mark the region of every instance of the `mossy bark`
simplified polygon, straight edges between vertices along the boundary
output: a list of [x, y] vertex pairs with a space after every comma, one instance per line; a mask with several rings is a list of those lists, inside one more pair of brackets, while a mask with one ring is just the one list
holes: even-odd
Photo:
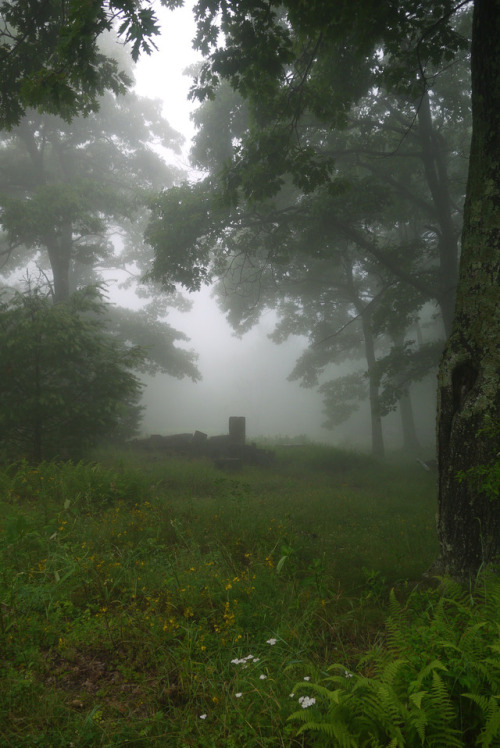
[[440, 368], [438, 394], [438, 444], [439, 484], [438, 529], [441, 547], [440, 569], [462, 579], [475, 575], [480, 568], [500, 555], [500, 497], [486, 496], [476, 481], [460, 479], [460, 473], [491, 462], [500, 449], [498, 432], [487, 427], [500, 422], [500, 0], [475, 0], [472, 51], [472, 87], [473, 131], [462, 240], [462, 251], [453, 331], [445, 348]]

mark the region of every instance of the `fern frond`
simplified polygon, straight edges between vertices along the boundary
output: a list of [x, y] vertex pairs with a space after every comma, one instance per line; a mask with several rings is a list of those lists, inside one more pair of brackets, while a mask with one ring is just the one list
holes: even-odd
[[[359, 744], [355, 736], [352, 735], [348, 728], [344, 723], [339, 721], [331, 722], [318, 722], [307, 719], [297, 732], [297, 736], [307, 732], [314, 732], [328, 737], [337, 748], [359, 748]], [[292, 714], [289, 719], [294, 716]]]
[[418, 674], [416, 679], [410, 684], [410, 688], [420, 689], [425, 679], [432, 673], [437, 670], [447, 671], [446, 667], [439, 659], [434, 659], [423, 667]]
[[[494, 740], [500, 736], [500, 708], [498, 707], [498, 703], [495, 702], [495, 710], [492, 712], [479, 736], [477, 741], [477, 745], [487, 748], [492, 745]], [[496, 741], [495, 745], [498, 745], [498, 741]]]
[[456, 713], [451, 699], [445, 684], [439, 674], [433, 669], [432, 676], [432, 692], [434, 697], [433, 701], [438, 710], [443, 720], [447, 722], [452, 722], [456, 717]]
[[426, 729], [429, 723], [429, 721], [427, 713], [419, 707], [417, 711], [412, 709], [409, 715], [409, 722], [411, 727], [415, 730], [418, 735], [422, 745], [426, 744], [425, 743]]
[[403, 659], [398, 659], [388, 663], [385, 667], [382, 674], [381, 681], [387, 683], [393, 683], [397, 676], [403, 665], [407, 664], [407, 660]]

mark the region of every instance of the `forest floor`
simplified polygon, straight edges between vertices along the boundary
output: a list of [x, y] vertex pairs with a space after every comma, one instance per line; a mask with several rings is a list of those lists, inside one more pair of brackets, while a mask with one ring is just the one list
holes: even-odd
[[366, 651], [384, 649], [387, 634], [385, 626], [391, 588], [401, 604], [428, 589], [424, 575], [438, 553], [435, 524], [437, 478], [412, 461], [379, 463], [366, 456], [320, 446], [277, 448], [274, 465], [265, 468], [245, 467], [236, 474], [224, 474], [207, 461], [151, 455], [139, 458], [130, 452], [104, 453], [94, 462], [7, 465], [0, 469], [0, 626], [0, 746], [24, 747], [143, 746], [300, 746], [337, 744], [314, 742], [286, 719], [304, 705], [297, 683], [320, 682], [329, 666], [339, 663], [346, 677], [360, 669], [369, 674], [370, 665], [362, 665]]

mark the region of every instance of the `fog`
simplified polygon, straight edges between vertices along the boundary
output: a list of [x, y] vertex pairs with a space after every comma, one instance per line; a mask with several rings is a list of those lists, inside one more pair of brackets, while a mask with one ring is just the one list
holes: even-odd
[[[169, 325], [187, 336], [187, 341], [177, 342], [178, 347], [193, 351], [198, 355], [197, 363], [202, 379], [195, 383], [188, 378], [180, 380], [168, 375], [144, 376], [142, 435], [202, 431], [211, 435], [226, 433], [230, 416], [246, 416], [248, 436], [315, 441], [369, 450], [372, 440], [369, 405], [365, 400], [349, 420], [331, 430], [323, 429], [322, 396], [314, 389], [309, 389], [287, 379], [297, 360], [308, 346], [307, 338], [292, 335], [279, 346], [268, 339], [277, 321], [274, 312], [264, 312], [257, 325], [241, 337], [236, 336], [220, 310], [210, 288], [203, 288], [199, 293], [184, 294], [192, 303], [191, 311], [184, 313], [171, 308], [165, 318]], [[135, 92], [141, 96], [161, 100], [163, 117], [185, 138], [181, 154], [162, 148], [161, 154], [169, 164], [179, 168], [194, 182], [199, 176], [189, 165], [190, 143], [195, 131], [190, 117], [194, 104], [187, 99], [192, 80], [184, 71], [198, 59], [190, 46], [194, 31], [191, 3], [187, 7], [173, 11], [159, 10], [162, 32], [157, 41], [159, 49], [147, 58], [143, 56], [134, 71], [136, 81]], [[435, 401], [435, 376], [430, 376], [412, 389], [416, 431], [424, 456], [432, 456], [434, 439]], [[111, 302], [133, 309], [139, 309], [144, 303], [132, 290], [125, 291], [115, 279], [123, 276], [123, 271], [99, 271], [109, 282], [107, 293]], [[402, 433], [399, 412], [383, 418], [383, 431], [386, 448], [401, 449]], [[360, 369], [359, 362], [344, 361], [340, 366], [329, 365], [327, 380]]]
[[[143, 434], [171, 434], [200, 430], [211, 435], [227, 432], [229, 415], [242, 415], [246, 417], [248, 438], [302, 439], [369, 451], [371, 445], [370, 414], [367, 402], [361, 403], [358, 411], [345, 423], [332, 430], [323, 428], [322, 398], [314, 389], [305, 388], [287, 380], [296, 360], [307, 344], [306, 338], [294, 336], [283, 344], [276, 345], [267, 338], [274, 326], [275, 318], [271, 312], [252, 330], [240, 338], [236, 336], [220, 311], [209, 289], [190, 295], [194, 305], [190, 313], [170, 312], [168, 319], [175, 328], [184, 331], [191, 340], [184, 345], [194, 349], [199, 355], [198, 364], [203, 380], [195, 383], [162, 375], [145, 378]], [[434, 381], [432, 377], [413, 391], [418, 406], [415, 415], [417, 433], [425, 455], [433, 456], [435, 402]], [[384, 438], [389, 449], [400, 449], [402, 442], [400, 417], [397, 412], [384, 418]], [[330, 375], [337, 370], [339, 376], [349, 372], [348, 364], [331, 368]]]
[[147, 433], [170, 433], [197, 429], [211, 434], [226, 433], [229, 415], [243, 415], [247, 417], [247, 431], [249, 435], [291, 435], [306, 434], [312, 438], [324, 438], [321, 427], [321, 404], [317, 395], [285, 380], [304, 342], [297, 339], [278, 347], [266, 339], [271, 326], [263, 322], [240, 339], [236, 337], [220, 312], [208, 289], [193, 295], [193, 311], [186, 314], [172, 312], [168, 318], [175, 328], [183, 330], [190, 338], [190, 345], [199, 355], [198, 365], [204, 380], [195, 384], [187, 380], [178, 381], [170, 377], [158, 376], [148, 379], [145, 399], [146, 409], [143, 429]]
[[[365, 401], [348, 421], [332, 430], [323, 429], [322, 399], [318, 393], [287, 380], [296, 360], [307, 345], [307, 339], [293, 336], [284, 344], [276, 345], [267, 338], [276, 320], [271, 312], [255, 327], [241, 338], [235, 336], [208, 288], [197, 293], [186, 296], [194, 302], [190, 313], [169, 312], [168, 321], [173, 327], [186, 333], [191, 340], [183, 346], [197, 351], [202, 381], [195, 383], [161, 375], [145, 377], [143, 434], [187, 432], [197, 429], [210, 434], [226, 433], [229, 415], [244, 415], [247, 419], [247, 433], [250, 438], [267, 437], [299, 438], [369, 450], [371, 442], [369, 405]], [[160, 11], [162, 30], [157, 52], [141, 59], [135, 70], [136, 90], [142, 95], [162, 98], [164, 117], [186, 137], [182, 158], [174, 157], [173, 163], [189, 171], [191, 180], [196, 178], [188, 159], [190, 141], [195, 131], [189, 116], [195, 105], [187, 100], [191, 81], [184, 69], [199, 59], [191, 47], [195, 27], [191, 9], [192, 3], [188, 2], [185, 7], [172, 12]], [[435, 425], [435, 382], [432, 378], [412, 390], [418, 404], [415, 410], [416, 431], [424, 453], [432, 456]], [[402, 442], [400, 416], [393, 413], [383, 419], [384, 438], [388, 449], [400, 449]], [[350, 371], [348, 365], [330, 368], [330, 375], [336, 371], [341, 375]]]

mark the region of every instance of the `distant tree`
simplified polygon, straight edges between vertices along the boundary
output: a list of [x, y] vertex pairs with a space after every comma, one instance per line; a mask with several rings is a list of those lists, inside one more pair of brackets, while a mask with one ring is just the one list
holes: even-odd
[[97, 289], [87, 288], [72, 295], [62, 304], [53, 304], [51, 297], [36, 288], [24, 294], [16, 293], [9, 298], [4, 294], [0, 304], [0, 454], [4, 458], [16, 459], [23, 458], [36, 462], [46, 459], [79, 458], [92, 446], [103, 440], [130, 437], [137, 430], [140, 414], [139, 403], [141, 388], [136, 372], [143, 367], [144, 355], [140, 348], [126, 346], [107, 329], [103, 319], [105, 307]]
[[[178, 151], [182, 139], [162, 117], [159, 102], [141, 98], [130, 92], [118, 98], [109, 93], [101, 98], [99, 111], [67, 122], [59, 117], [31, 112], [15, 127], [3, 135], [0, 146], [0, 223], [4, 232], [1, 252], [4, 272], [12, 272], [34, 261], [45, 271], [50, 282], [55, 302], [63, 301], [80, 286], [103, 282], [103, 272], [113, 269], [125, 270], [138, 281], [150, 262], [151, 253], [136, 230], [145, 219], [147, 198], [152, 191], [172, 184], [179, 176], [178, 170], [167, 164], [158, 151], [162, 149]], [[186, 338], [157, 317], [166, 313], [167, 305], [179, 306], [183, 303], [174, 292], [158, 306], [153, 304], [141, 313], [121, 312], [120, 328], [130, 342], [148, 341], [151, 365], [175, 376], [199, 377], [193, 354], [174, 345], [175, 341]], [[118, 312], [114, 309], [113, 318], [118, 322]], [[150, 284], [148, 291], [151, 295], [154, 290]]]
[[[387, 354], [388, 322], [397, 315], [403, 334], [428, 298], [439, 304], [446, 325], [450, 322], [454, 283], [450, 268], [456, 267], [461, 205], [465, 179], [465, 159], [453, 167], [447, 151], [464, 147], [462, 126], [467, 122], [467, 92], [456, 92], [463, 65], [443, 84], [451, 101], [436, 87], [433, 109], [427, 96], [423, 126], [411, 126], [415, 105], [384, 91], [369, 92], [351, 112], [344, 131], [330, 131], [312, 114], [302, 126], [301, 134], [323, 160], [335, 156], [335, 179], [327, 186], [318, 185], [311, 193], [285, 181], [274, 198], [253, 202], [237, 191], [235, 196], [225, 190], [233, 168], [238, 169], [237, 156], [231, 157], [251, 128], [251, 117], [243, 100], [225, 87], [196, 111], [195, 120], [199, 128], [192, 151], [194, 165], [211, 171], [205, 183], [166, 192], [156, 203], [148, 237], [156, 247], [153, 274], [194, 285], [210, 275], [223, 278], [217, 287], [222, 307], [236, 330], [244, 331], [256, 322], [266, 306], [275, 308], [279, 316], [277, 342], [290, 334], [307, 335], [311, 346], [291, 375], [310, 387], [318, 385], [318, 373], [349, 355], [360, 355], [344, 340], [356, 328], [359, 351], [366, 356], [368, 375], [363, 384], [363, 371], [354, 379], [323, 383], [320, 390], [324, 397], [328, 428], [348, 417], [357, 406], [357, 400], [369, 395], [374, 453], [383, 454], [381, 417], [400, 402], [407, 444], [416, 444], [408, 392], [413, 379], [422, 378], [422, 363], [436, 367], [440, 350], [433, 346], [434, 359], [419, 355], [419, 367], [407, 367], [407, 360], [393, 355], [391, 362], [405, 364], [404, 376], [384, 376], [385, 408], [379, 400], [379, 336], [385, 335], [384, 349]], [[342, 391], [342, 408], [335, 408], [336, 393]], [[352, 396], [347, 409], [346, 386]], [[377, 310], [377, 330], [371, 320]], [[214, 200], [214, 188], [223, 194]], [[368, 285], [360, 280], [370, 276]]]
[[[103, 53], [100, 40], [103, 34], [118, 28], [119, 35], [130, 44], [132, 57], [136, 61], [141, 51], [149, 54], [154, 47], [153, 39], [159, 32], [156, 16], [148, 0], [133, 2], [126, 0], [99, 0], [95, 2], [82, 2], [78, 0], [3, 0], [0, 4], [0, 67], [2, 71], [0, 87], [0, 130], [19, 124], [28, 108], [59, 115], [68, 120], [78, 114], [86, 115], [98, 108], [98, 100], [105, 90], [121, 93], [129, 81], [126, 74], [121, 71], [114, 57]], [[162, 5], [173, 8], [182, 4], [182, 0], [161, 0]]]
[[24, 264], [37, 253], [46, 253], [52, 270], [54, 301], [60, 301], [67, 297], [71, 289], [71, 278], [77, 264], [95, 266], [120, 262], [109, 237], [118, 231], [126, 235], [131, 219], [139, 219], [148, 191], [172, 185], [180, 173], [167, 165], [154, 146], [178, 151], [182, 139], [162, 117], [159, 102], [141, 98], [130, 92], [118, 98], [109, 93], [100, 100], [100, 109], [97, 113], [75, 119], [69, 124], [59, 117], [32, 112], [2, 138], [0, 154], [0, 221], [5, 234], [4, 260], [10, 260], [10, 267]]

